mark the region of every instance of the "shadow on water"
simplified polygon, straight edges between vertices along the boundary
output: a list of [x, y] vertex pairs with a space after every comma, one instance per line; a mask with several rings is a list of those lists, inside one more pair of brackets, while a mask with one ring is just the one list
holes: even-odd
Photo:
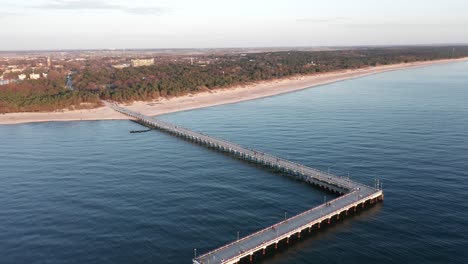
[[131, 130], [130, 133], [142, 133], [151, 131], [153, 129], [149, 129], [145, 130]]
[[[143, 133], [148, 132], [154, 129], [148, 128], [150, 129], [142, 130], [131, 130], [130, 133]], [[133, 122], [141, 125], [142, 124], [134, 120], [130, 120]]]

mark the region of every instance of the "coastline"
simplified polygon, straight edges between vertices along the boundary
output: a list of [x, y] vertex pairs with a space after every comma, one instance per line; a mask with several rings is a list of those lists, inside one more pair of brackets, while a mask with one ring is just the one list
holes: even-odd
[[[457, 59], [449, 59], [396, 64], [349, 70], [344, 70], [326, 73], [288, 77], [282, 79], [263, 81], [257, 83], [237, 86], [229, 88], [220, 88], [215, 90], [155, 101], [147, 102], [140, 101], [124, 106], [134, 111], [153, 116], [219, 105], [242, 102], [301, 90], [332, 83], [345, 80], [353, 79], [380, 73], [418, 67], [428, 66], [455, 62], [468, 61], [468, 57]], [[92, 109], [82, 110], [47, 112], [29, 112], [0, 114], [0, 125], [40, 122], [63, 121], [120, 120], [129, 119], [128, 117], [113, 110], [107, 106]]]

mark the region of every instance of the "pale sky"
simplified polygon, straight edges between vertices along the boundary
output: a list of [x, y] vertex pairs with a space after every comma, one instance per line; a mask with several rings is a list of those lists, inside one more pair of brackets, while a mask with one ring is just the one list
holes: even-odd
[[0, 50], [87, 49], [130, 48], [204, 48], [303, 46], [383, 45], [468, 43], [468, 0], [463, 0], [306, 0], [162, 0], [154, 1], [132, 0], [34, 0], [23, 1], [0, 0]]

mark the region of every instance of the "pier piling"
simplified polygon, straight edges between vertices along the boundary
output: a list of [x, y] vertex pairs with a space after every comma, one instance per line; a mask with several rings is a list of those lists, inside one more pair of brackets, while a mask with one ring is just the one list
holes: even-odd
[[317, 229], [321, 228], [321, 223], [326, 220], [329, 225], [333, 217], [338, 221], [342, 212], [347, 216], [350, 209], [356, 211], [359, 204], [364, 209], [366, 201], [370, 206], [383, 199], [384, 195], [380, 185], [372, 187], [356, 182], [344, 177], [340, 177], [259, 151], [254, 150], [217, 138], [209, 136], [175, 125], [159, 120], [154, 119], [113, 104], [111, 106], [114, 110], [129, 116], [141, 124], [150, 128], [155, 128], [165, 132], [213, 149], [230, 154], [234, 156], [259, 165], [277, 170], [330, 192], [341, 195], [333, 200], [317, 206], [297, 215], [285, 219], [277, 224], [263, 229], [218, 248], [199, 256], [194, 255], [193, 264], [234, 264], [247, 257], [252, 262], [254, 253], [265, 255], [267, 247], [274, 245], [274, 249], [278, 250], [278, 243], [285, 240], [288, 246], [290, 243], [290, 237], [297, 234], [297, 239], [301, 239], [301, 232], [307, 230], [310, 234], [313, 225], [317, 225]]

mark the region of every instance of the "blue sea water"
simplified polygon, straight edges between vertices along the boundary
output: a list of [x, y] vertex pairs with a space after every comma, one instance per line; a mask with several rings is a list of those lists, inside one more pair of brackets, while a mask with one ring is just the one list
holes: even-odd
[[[157, 131], [130, 135], [129, 130], [145, 129], [131, 121], [95, 121], [91, 122], [55, 122], [0, 126], [0, 263], [190, 263], [196, 247], [200, 254], [236, 239], [237, 231], [243, 236], [281, 220], [285, 214], [292, 216], [322, 202], [326, 194], [306, 184]], [[350, 174], [351, 178], [372, 185], [376, 177], [384, 182], [385, 202], [305, 239], [263, 262], [268, 263], [468, 263], [468, 130], [468, 63], [453, 63], [386, 73], [332, 84], [269, 98], [166, 115], [159, 118], [199, 131], [340, 175]]]

